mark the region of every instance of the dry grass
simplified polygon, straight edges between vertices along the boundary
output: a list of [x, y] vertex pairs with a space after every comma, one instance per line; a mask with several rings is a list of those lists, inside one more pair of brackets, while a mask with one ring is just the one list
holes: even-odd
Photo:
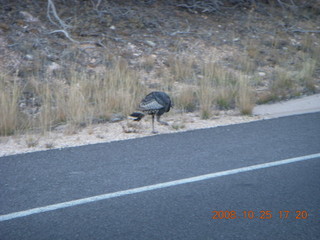
[[217, 87], [216, 92], [215, 90], [215, 95], [214, 100], [215, 98], [215, 103], [218, 109], [223, 110], [227, 110], [233, 108], [234, 108], [235, 104], [236, 90], [235, 86], [226, 84], [227, 85]]
[[25, 139], [27, 147], [29, 148], [36, 147], [39, 143], [39, 136], [37, 136], [29, 135], [29, 137], [28, 135], [26, 139]]
[[[244, 74], [237, 74], [219, 64], [215, 56], [211, 56], [205, 61], [196, 64], [196, 62], [190, 60], [190, 64], [183, 64], [184, 62], [176, 58], [174, 67], [179, 70], [172, 71], [173, 75], [173, 79], [180, 79], [180, 84], [185, 84], [185, 87], [180, 87], [175, 99], [176, 107], [184, 111], [189, 112], [199, 109], [201, 118], [204, 119], [208, 119], [212, 117], [215, 108], [222, 109], [231, 109], [237, 106], [242, 114], [250, 114], [254, 106], [252, 88], [248, 79], [244, 77]], [[247, 67], [243, 70], [247, 73], [252, 71], [251, 67]], [[192, 76], [192, 80], [190, 81], [191, 76]], [[184, 54], [185, 56], [189, 54]]]
[[[34, 114], [19, 113], [19, 101], [21, 97], [22, 89], [15, 80], [10, 82], [8, 77], [1, 76], [0, 87], [1, 98], [0, 107], [1, 112], [0, 135], [8, 135], [13, 134], [18, 130], [23, 132], [28, 129], [39, 130], [43, 133], [62, 123], [68, 125], [64, 134], [73, 134], [77, 132], [79, 127], [89, 125], [95, 122], [104, 122], [110, 120], [111, 116], [116, 113], [125, 116], [134, 110], [141, 98], [147, 93], [146, 88], [141, 83], [137, 72], [130, 68], [125, 60], [121, 58], [112, 58], [111, 64], [95, 72], [82, 71], [73, 66], [66, 73], [67, 78], [62, 74], [55, 77], [45, 76], [45, 81], [31, 76], [26, 87], [40, 102], [39, 111]], [[170, 76], [166, 72], [162, 75], [167, 77], [157, 89], [168, 91], [174, 98], [175, 108], [187, 112], [199, 110], [202, 120], [211, 118], [215, 109], [231, 109], [237, 107], [242, 114], [251, 114], [255, 103], [253, 86], [249, 76], [255, 73], [256, 67], [250, 58], [259, 55], [256, 46], [252, 45], [247, 49], [248, 55], [238, 58], [241, 69], [231, 70], [222, 65], [214, 55], [200, 62], [196, 60], [194, 56], [187, 52], [172, 56], [168, 59]], [[301, 65], [299, 70], [291, 73], [287, 68], [279, 66], [274, 67], [274, 76], [269, 88], [270, 92], [266, 98], [268, 101], [286, 98], [295, 95], [299, 86], [304, 86], [310, 91], [314, 91], [316, 83], [314, 77], [319, 61], [314, 52], [305, 53], [305, 60]], [[154, 56], [148, 56], [142, 67], [149, 71], [155, 61]], [[137, 130], [125, 130], [130, 133]], [[180, 125], [173, 127], [180, 129]], [[310, 40], [305, 42], [310, 45]]]
[[214, 96], [214, 92], [211, 84], [210, 79], [206, 78], [200, 78], [198, 81], [198, 90], [197, 95], [199, 100], [200, 108], [200, 115], [202, 119], [209, 119], [212, 115], [212, 111]]
[[298, 77], [298, 79], [304, 87], [305, 86], [309, 91], [314, 92], [315, 92], [316, 88], [315, 86], [316, 84], [314, 76], [317, 65], [317, 60], [310, 58], [308, 58], [303, 62], [302, 67], [297, 77]]
[[[312, 93], [316, 92], [316, 76], [317, 68], [319, 71], [320, 67], [320, 47], [318, 42], [315, 46], [316, 41], [315, 40], [313, 36], [308, 34], [309, 35], [306, 35], [302, 41], [302, 48], [304, 51], [302, 66], [301, 67], [299, 73], [297, 77], [299, 82], [309, 91], [314, 92]], [[319, 75], [318, 78], [319, 80]]]
[[[243, 113], [251, 110], [244, 110], [244, 108], [254, 107], [250, 96], [250, 107], [249, 106], [249, 102], [246, 107], [244, 102], [245, 100], [244, 93], [249, 93], [251, 90], [249, 84], [239, 84], [239, 80], [236, 74], [226, 69], [218, 63], [218, 61], [215, 56], [207, 57], [209, 59], [200, 63], [195, 61], [194, 57], [185, 57], [193, 55], [190, 53], [183, 53], [180, 57], [176, 56], [169, 59], [171, 73], [174, 79], [178, 80], [180, 84], [186, 84], [187, 87], [183, 87], [179, 89], [175, 101], [176, 107], [188, 112], [189, 111], [194, 111], [199, 107], [201, 119], [207, 119], [211, 117], [215, 106], [219, 109], [229, 109], [235, 107], [236, 100], [243, 109]], [[252, 71], [251, 67], [246, 66], [244, 71]], [[240, 98], [237, 94], [243, 94]]]
[[[36, 98], [40, 99], [40, 108], [38, 113], [24, 117], [29, 122], [24, 124], [24, 129], [18, 129], [22, 131], [29, 129], [39, 130], [43, 133], [62, 123], [66, 123], [73, 129], [72, 132], [76, 132], [77, 128], [91, 123], [95, 120], [107, 120], [115, 113], [119, 113], [126, 115], [133, 111], [144, 92], [144, 88], [140, 83], [137, 74], [132, 70], [128, 66], [124, 60], [118, 58], [113, 61], [112, 67], [106, 68], [101, 73], [90, 73], [83, 71], [78, 71], [74, 68], [71, 68], [69, 74], [70, 78], [68, 84], [61, 79], [52, 79], [48, 76], [46, 81], [42, 81], [33, 77], [28, 80], [28, 89]], [[21, 90], [15, 81], [13, 84], [7, 84], [8, 79], [1, 77], [0, 87], [1, 95], [1, 100], [0, 107], [1, 113], [0, 131], [0, 135], [9, 135], [14, 133], [18, 128], [19, 117], [18, 101], [21, 96]]]
[[[232, 50], [228, 49], [227, 59], [216, 55], [219, 51], [210, 54], [210, 48], [203, 52], [197, 50], [196, 45], [186, 48], [183, 43], [177, 43], [177, 47], [167, 56], [167, 61], [163, 61], [163, 55], [149, 52], [141, 56], [134, 67], [144, 73], [143, 77], [150, 79], [150, 90], [164, 90], [174, 97], [175, 108], [187, 112], [199, 111], [202, 119], [211, 118], [215, 109], [224, 110], [238, 108], [242, 114], [251, 114], [256, 99], [254, 89], [258, 85], [266, 90], [262, 98], [258, 99], [259, 103], [293, 97], [302, 93], [318, 92], [318, 79], [316, 75], [320, 66], [320, 50], [316, 37], [311, 34], [307, 34], [300, 38], [269, 25], [268, 34], [262, 35], [247, 34], [243, 39], [238, 37], [239, 33], [235, 31], [232, 46]], [[147, 92], [147, 88], [142, 83], [138, 72], [129, 66], [126, 60], [110, 55], [104, 57], [102, 52], [101, 62], [106, 64], [98, 70], [91, 66], [89, 71], [85, 67], [81, 68], [77, 65], [72, 66], [65, 72], [61, 72], [55, 75], [41, 71], [44, 64], [39, 59], [39, 65], [33, 76], [27, 76], [27, 85], [23, 86], [5, 76], [0, 76], [0, 135], [10, 135], [18, 131], [35, 130], [45, 133], [60, 124], [66, 124], [65, 134], [76, 134], [80, 127], [97, 122], [104, 122], [110, 120], [114, 114], [128, 115]], [[20, 111], [22, 92], [27, 89], [38, 102], [38, 109], [31, 113]], [[249, 33], [256, 16], [253, 10], [248, 16], [247, 27]], [[124, 127], [124, 132], [137, 132], [138, 126], [129, 126]], [[64, 61], [84, 58], [83, 57], [70, 54], [69, 58]], [[250, 77], [257, 76], [261, 70], [265, 75], [258, 80]], [[182, 128], [177, 123], [173, 128]]]
[[254, 97], [252, 88], [250, 87], [249, 80], [247, 77], [243, 76], [241, 76], [239, 82], [238, 91], [236, 100], [236, 104], [242, 114], [247, 115], [251, 115], [254, 105]]
[[199, 90], [200, 108], [202, 108], [204, 114], [201, 116], [208, 117], [212, 114], [208, 114], [210, 108], [212, 111], [212, 107], [215, 106], [219, 109], [229, 109], [234, 107], [236, 98], [238, 77], [231, 71], [226, 69], [218, 64], [212, 59], [203, 65], [203, 79], [199, 79]]
[[144, 69], [148, 72], [149, 72], [154, 68], [156, 61], [156, 55], [150, 55], [143, 57], [143, 58], [140, 64], [140, 67]]
[[50, 149], [54, 148], [54, 143], [52, 142], [47, 142], [46, 144], [45, 142], [45, 147], [46, 149]]
[[274, 79], [271, 85], [271, 91], [272, 95], [277, 96], [278, 99], [282, 99], [287, 98], [291, 91], [293, 91], [293, 87], [295, 86], [295, 80], [293, 74], [280, 67], [275, 67], [274, 74]]
[[193, 82], [195, 77], [195, 71], [196, 63], [195, 58], [192, 54], [184, 53], [179, 53], [181, 54], [174, 55], [170, 55], [168, 59], [168, 63], [172, 74], [173, 75], [175, 80], [183, 82]]
[[0, 75], [0, 113], [1, 111], [0, 118], [0, 135], [11, 135], [17, 130], [19, 122], [18, 123], [19, 117], [19, 110], [18, 101], [20, 97], [21, 93], [21, 88], [14, 79], [11, 83], [6, 76]]
[[184, 87], [179, 91], [178, 96], [177, 95], [174, 99], [174, 104], [176, 108], [181, 109], [185, 112], [192, 112], [196, 110], [197, 108], [198, 103], [196, 87], [192, 86], [189, 85], [189, 86]]
[[[230, 9], [220, 16], [201, 13], [190, 15], [180, 9], [172, 15], [172, 5], [168, 8], [159, 2], [156, 9], [136, 6], [127, 14], [122, 14], [115, 0], [113, 6], [114, 14], [106, 14], [107, 20], [102, 23], [95, 13], [87, 11], [87, 5], [76, 9], [77, 14], [86, 13], [85, 19], [73, 18], [72, 24], [74, 28], [70, 35], [83, 43], [75, 44], [62, 35], [53, 34], [47, 35], [46, 23], [31, 23], [21, 27], [23, 20], [14, 28], [9, 25], [3, 29], [4, 36], [0, 47], [7, 57], [0, 62], [17, 62], [3, 72], [9, 72], [14, 69], [18, 69], [19, 81], [13, 81], [14, 77], [0, 76], [0, 136], [26, 132], [45, 134], [53, 129], [63, 129], [65, 134], [76, 134], [82, 126], [109, 121], [116, 115], [125, 116], [135, 109], [138, 103], [148, 91], [163, 90], [173, 96], [176, 111], [185, 112], [200, 111], [201, 118], [210, 119], [216, 110], [238, 109], [243, 114], [250, 114], [255, 103], [255, 96], [263, 102], [287, 98], [319, 91], [320, 47], [317, 21], [319, 15], [316, 8], [312, 4], [301, 13], [279, 9], [279, 4], [261, 4], [244, 9], [235, 8], [234, 13]], [[127, 124], [123, 131], [128, 132], [139, 132], [139, 126]], [[6, 24], [13, 20], [12, 25], [16, 21], [14, 17], [6, 13]], [[102, 1], [99, 10], [108, 9], [107, 1]], [[12, 46], [11, 41], [18, 33], [20, 37]], [[172, 128], [180, 129], [183, 124], [175, 123]], [[88, 43], [98, 41], [103, 45]], [[154, 18], [149, 20], [151, 12]], [[91, 38], [92, 28], [95, 33]], [[119, 58], [114, 56], [121, 56], [128, 59]], [[24, 6], [16, 5], [19, 9]]]

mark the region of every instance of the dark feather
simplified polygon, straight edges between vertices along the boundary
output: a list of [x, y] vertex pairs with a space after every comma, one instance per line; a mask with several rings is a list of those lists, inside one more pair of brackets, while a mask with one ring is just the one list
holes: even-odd
[[139, 112], [134, 112], [129, 116], [137, 118], [133, 120], [135, 121], [140, 121], [145, 115], [143, 113]]
[[157, 120], [159, 123], [167, 125], [167, 123], [162, 121], [160, 121], [160, 116], [164, 114], [165, 112], [169, 112], [171, 107], [173, 107], [173, 104], [170, 98], [165, 92], [156, 91], [148, 94], [140, 103], [138, 109], [138, 110], [142, 112], [135, 112], [130, 115], [130, 116], [135, 117], [134, 121], [140, 121], [144, 116], [146, 114], [152, 115], [152, 124], [153, 132], [155, 132], [154, 129], [154, 116], [157, 116]]

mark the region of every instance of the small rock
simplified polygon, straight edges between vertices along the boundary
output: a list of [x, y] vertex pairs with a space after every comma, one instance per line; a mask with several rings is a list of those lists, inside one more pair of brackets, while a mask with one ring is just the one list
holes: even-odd
[[52, 73], [53, 71], [58, 70], [62, 68], [61, 65], [58, 64], [54, 62], [52, 62], [48, 67], [48, 73]]
[[258, 75], [262, 77], [262, 76], [266, 76], [266, 73], [264, 72], [259, 72]]
[[129, 42], [128, 44], [128, 48], [132, 50], [133, 50], [137, 47], [135, 45]]
[[144, 42], [151, 47], [155, 47], [156, 45], [157, 44], [152, 41], [148, 40]]
[[32, 55], [28, 54], [25, 56], [26, 60], [33, 60], [34, 59]]
[[33, 16], [29, 13], [25, 11], [20, 11], [20, 14], [23, 15], [24, 19], [25, 17], [25, 21], [30, 22], [38, 22], [39, 20], [39, 19]]

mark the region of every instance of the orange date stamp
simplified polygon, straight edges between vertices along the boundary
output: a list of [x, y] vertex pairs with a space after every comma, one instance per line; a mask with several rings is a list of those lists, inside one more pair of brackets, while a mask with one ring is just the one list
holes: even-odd
[[212, 215], [211, 219], [216, 219], [214, 220], [223, 219], [257, 219], [266, 220], [275, 218], [282, 219], [290, 219], [288, 218], [295, 219], [307, 219], [309, 214], [306, 210], [294, 210], [296, 211], [281, 210], [276, 212], [268, 211], [270, 210], [252, 211], [253, 210], [235, 211], [234, 210], [228, 211], [229, 210], [222, 211], [214, 210], [216, 211], [212, 211]]

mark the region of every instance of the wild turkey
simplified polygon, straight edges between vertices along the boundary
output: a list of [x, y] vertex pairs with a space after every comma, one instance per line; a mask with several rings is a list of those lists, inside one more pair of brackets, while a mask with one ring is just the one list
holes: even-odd
[[154, 116], [156, 115], [157, 120], [160, 124], [167, 125], [168, 125], [168, 123], [160, 120], [161, 114], [162, 116], [165, 112], [169, 112], [170, 108], [174, 106], [170, 98], [165, 92], [156, 91], [148, 94], [140, 103], [138, 108], [138, 112], [133, 112], [130, 116], [135, 117], [137, 118], [133, 121], [139, 121], [146, 115], [144, 114], [148, 114], [152, 116], [152, 133], [157, 133], [154, 128]]

